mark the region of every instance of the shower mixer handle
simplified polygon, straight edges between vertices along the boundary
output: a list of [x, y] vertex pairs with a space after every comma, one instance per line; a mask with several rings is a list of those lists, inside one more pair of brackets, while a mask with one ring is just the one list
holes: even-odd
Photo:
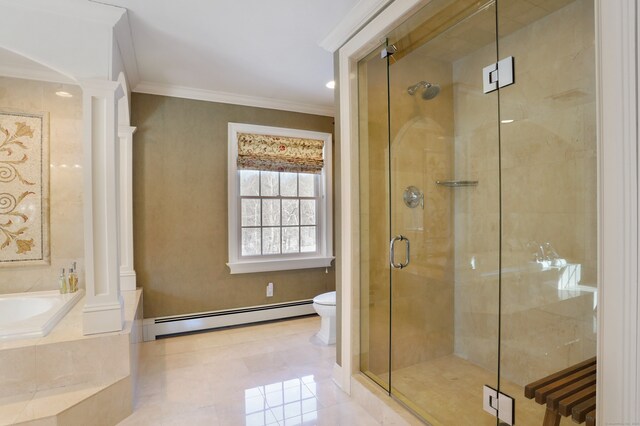
[[[392, 268], [398, 269], [402, 269], [408, 266], [410, 262], [410, 240], [402, 235], [399, 235], [392, 238], [390, 242], [390, 264]], [[395, 241], [406, 241], [406, 254], [405, 263], [395, 263]]]

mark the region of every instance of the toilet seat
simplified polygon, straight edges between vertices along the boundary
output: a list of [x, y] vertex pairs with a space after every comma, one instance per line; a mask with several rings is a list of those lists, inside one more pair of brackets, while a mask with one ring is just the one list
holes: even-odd
[[333, 292], [329, 292], [321, 294], [315, 297], [314, 296], [313, 303], [316, 304], [326, 306], [335, 306], [336, 304], [336, 291], [331, 291]]

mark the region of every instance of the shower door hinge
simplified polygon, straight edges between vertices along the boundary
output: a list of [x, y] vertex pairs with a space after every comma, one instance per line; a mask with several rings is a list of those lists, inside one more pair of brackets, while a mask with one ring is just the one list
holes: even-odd
[[505, 394], [499, 392], [488, 385], [483, 385], [483, 409], [490, 414], [498, 418], [503, 422], [509, 425], [515, 425], [515, 402], [513, 398]]
[[397, 49], [395, 45], [389, 45], [382, 49], [381, 54], [381, 58], [385, 58], [392, 55], [397, 52]]
[[514, 59], [512, 55], [503, 59], [496, 63], [487, 66], [483, 68], [483, 93], [489, 93], [503, 87], [510, 85], [514, 83]]

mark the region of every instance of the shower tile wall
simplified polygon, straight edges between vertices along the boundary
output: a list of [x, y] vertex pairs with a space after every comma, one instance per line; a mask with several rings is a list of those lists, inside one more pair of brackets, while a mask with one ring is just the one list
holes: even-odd
[[[500, 91], [501, 120], [515, 120], [501, 125], [503, 241], [501, 376], [521, 385], [595, 355], [595, 318], [594, 301], [596, 281], [596, 165], [594, 20], [592, 0], [578, 0], [565, 7], [500, 39], [500, 55], [515, 57], [516, 84]], [[491, 260], [496, 258], [499, 224], [493, 210], [499, 195], [496, 188], [483, 183], [495, 181], [498, 170], [495, 160], [497, 147], [493, 112], [480, 109], [476, 94], [481, 86], [481, 70], [486, 64], [487, 46], [453, 63], [455, 110], [455, 170], [469, 170], [480, 183], [478, 187], [456, 192], [455, 207], [456, 262], [455, 293], [455, 353], [491, 371], [496, 367], [497, 298], [491, 288], [497, 285], [497, 265]], [[560, 257], [570, 264], [564, 268], [544, 268], [533, 260], [537, 247], [549, 242]], [[503, 7], [504, 25], [513, 27], [508, 6]], [[579, 269], [581, 273], [580, 288], [574, 276]]]
[[[454, 333], [453, 254], [453, 239], [451, 191], [436, 185], [434, 181], [451, 179], [453, 171], [453, 96], [451, 63], [427, 57], [429, 45], [423, 45], [399, 61], [391, 64], [389, 72], [390, 90], [392, 235], [401, 234], [409, 238], [411, 245], [410, 268], [393, 271], [392, 358], [392, 369], [397, 370], [449, 354], [453, 351]], [[441, 91], [434, 99], [426, 100], [421, 97], [422, 89], [412, 96], [407, 93], [407, 87], [423, 80], [440, 85]], [[415, 186], [425, 193], [424, 207], [408, 208], [401, 199], [407, 186]], [[403, 244], [398, 242], [396, 255], [399, 262], [404, 258]]]
[[[84, 242], [83, 238], [82, 167], [82, 92], [78, 86], [64, 84], [64, 90], [72, 94], [72, 98], [64, 98], [54, 95], [62, 87], [58, 84], [22, 79], [0, 77], [0, 108], [29, 112], [38, 111], [49, 111], [50, 125], [50, 239], [51, 266], [10, 267], [2, 268], [0, 275], [0, 294], [33, 291], [53, 290], [58, 288], [57, 279], [61, 268], [69, 268], [74, 260], [78, 262], [79, 271], [83, 274]], [[79, 283], [84, 287], [82, 275]]]
[[479, 181], [477, 186], [448, 189], [454, 193], [455, 264], [455, 353], [491, 371], [495, 371], [497, 367], [498, 341], [500, 230], [499, 179], [498, 108], [496, 93], [484, 94], [482, 88], [481, 69], [495, 59], [495, 43], [491, 44], [453, 63], [455, 132], [455, 179]]
[[390, 307], [388, 249], [389, 222], [388, 205], [389, 194], [388, 181], [388, 128], [387, 121], [386, 64], [374, 58], [370, 66], [359, 69], [360, 98], [359, 102], [361, 110], [359, 128], [361, 142], [360, 147], [360, 223], [361, 241], [360, 245], [361, 261], [360, 271], [361, 293], [361, 313], [362, 317], [361, 344], [363, 355], [361, 359], [361, 370], [371, 372], [383, 380], [388, 380], [389, 360], [389, 323]]
[[[453, 100], [451, 62], [438, 62], [419, 54], [409, 56], [397, 63], [392, 63], [390, 70], [391, 116], [391, 166], [393, 171], [391, 194], [389, 199], [389, 154], [388, 143], [386, 69], [378, 63], [371, 64], [360, 75], [360, 103], [361, 107], [360, 140], [360, 171], [361, 287], [362, 315], [361, 345], [364, 354], [361, 367], [386, 381], [389, 364], [389, 224], [388, 201], [392, 206], [392, 233], [407, 236], [411, 242], [411, 267], [393, 275], [393, 369], [400, 369], [453, 352], [453, 239], [451, 194], [436, 187], [435, 180], [450, 178], [453, 167]], [[428, 101], [422, 99], [419, 91], [412, 97], [406, 92], [409, 86], [423, 79], [440, 84], [442, 89], [435, 99]], [[424, 207], [408, 208], [402, 201], [403, 190], [412, 184], [425, 193]], [[401, 242], [397, 244], [397, 261], [403, 260], [404, 252]]]

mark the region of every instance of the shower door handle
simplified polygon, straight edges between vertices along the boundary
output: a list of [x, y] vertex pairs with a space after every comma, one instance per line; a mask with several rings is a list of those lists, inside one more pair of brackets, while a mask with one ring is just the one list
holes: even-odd
[[[408, 266], [410, 261], [410, 240], [402, 235], [399, 235], [392, 238], [390, 242], [390, 264], [392, 268], [398, 269], [402, 269]], [[396, 241], [406, 241], [406, 254], [405, 263], [395, 263], [395, 245]]]

